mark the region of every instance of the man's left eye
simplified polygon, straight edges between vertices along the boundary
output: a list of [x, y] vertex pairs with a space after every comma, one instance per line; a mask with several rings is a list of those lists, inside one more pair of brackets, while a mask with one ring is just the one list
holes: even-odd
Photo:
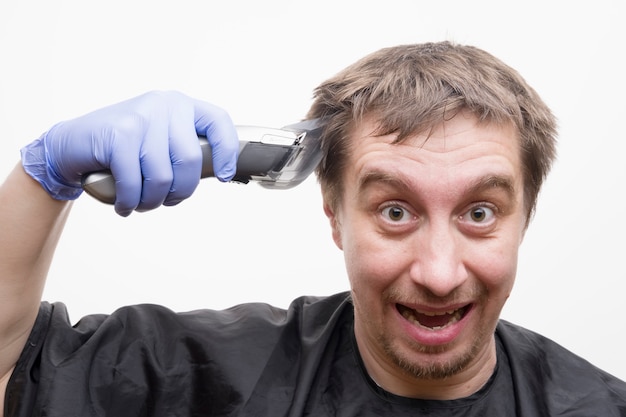
[[494, 210], [488, 207], [482, 206], [478, 206], [472, 208], [464, 217], [473, 222], [478, 223], [485, 223], [490, 221], [495, 215]]
[[393, 206], [385, 207], [382, 211], [383, 216], [388, 220], [393, 222], [397, 222], [406, 221], [409, 217], [407, 210], [400, 206], [395, 205]]

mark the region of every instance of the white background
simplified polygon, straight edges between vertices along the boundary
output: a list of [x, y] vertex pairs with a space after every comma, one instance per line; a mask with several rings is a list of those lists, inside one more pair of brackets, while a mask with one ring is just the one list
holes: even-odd
[[[626, 86], [624, 3], [620, 1], [568, 2], [438, 1], [186, 1], [1, 1], [0, 6], [0, 172], [3, 178], [18, 160], [20, 148], [55, 123], [154, 89], [176, 89], [227, 108], [236, 123], [279, 127], [299, 120], [306, 114], [314, 86], [362, 56], [384, 46], [445, 39], [480, 46], [519, 70], [551, 106], [560, 121], [559, 159], [542, 193], [537, 214], [523, 244], [516, 287], [502, 317], [542, 333], [621, 378], [626, 379], [624, 302], [626, 245], [626, 135], [624, 130]], [[218, 184], [215, 180], [203, 180], [195, 196], [181, 205], [120, 219], [110, 208], [85, 196], [77, 201], [51, 270], [44, 299], [67, 303], [73, 321], [88, 313], [110, 312], [120, 305], [144, 302], [161, 303], [179, 311], [205, 307], [220, 308], [247, 301], [266, 301], [283, 307], [300, 294], [326, 294], [348, 289], [341, 252], [333, 245], [314, 178], [292, 191], [269, 191], [255, 185]]]

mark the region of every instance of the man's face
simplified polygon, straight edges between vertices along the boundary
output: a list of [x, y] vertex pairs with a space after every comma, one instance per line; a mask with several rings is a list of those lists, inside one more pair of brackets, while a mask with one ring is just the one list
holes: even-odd
[[427, 136], [419, 135], [393, 145], [395, 135], [373, 136], [376, 124], [367, 120], [353, 131], [351, 151], [343, 178], [344, 190], [339, 208], [324, 207], [332, 223], [334, 240], [344, 252], [355, 308], [355, 333], [359, 349], [369, 373], [375, 380], [436, 381], [458, 377], [471, 378], [473, 373], [491, 373], [495, 364], [495, 343], [493, 333], [502, 308], [512, 288], [516, 271], [518, 249], [525, 230], [525, 214], [523, 198], [523, 181], [518, 138], [512, 126], [479, 125], [473, 115], [463, 111]]

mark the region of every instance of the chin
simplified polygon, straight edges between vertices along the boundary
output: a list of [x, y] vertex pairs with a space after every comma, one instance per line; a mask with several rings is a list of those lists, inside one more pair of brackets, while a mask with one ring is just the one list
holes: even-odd
[[478, 360], [485, 350], [493, 336], [491, 335], [479, 334], [467, 345], [454, 347], [449, 345], [429, 346], [413, 345], [407, 349], [406, 345], [402, 347], [392, 340], [383, 341], [383, 348], [389, 360], [405, 373], [417, 379], [428, 380], [439, 380], [449, 378], [461, 373]]

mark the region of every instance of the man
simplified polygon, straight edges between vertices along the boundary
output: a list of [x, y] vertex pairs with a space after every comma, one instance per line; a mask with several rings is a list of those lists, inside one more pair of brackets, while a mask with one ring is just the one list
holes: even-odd
[[324, 119], [323, 158], [317, 170], [334, 242], [344, 252], [351, 292], [322, 298], [302, 297], [285, 310], [261, 304], [241, 305], [228, 310], [177, 314], [157, 306], [129, 306], [109, 315], [88, 316], [72, 328], [62, 304], [40, 303], [44, 279], [72, 199], [80, 195], [80, 178], [87, 172], [110, 169], [117, 181], [116, 211], [122, 215], [176, 204], [192, 195], [200, 175], [200, 156], [196, 133], [208, 136], [217, 177], [225, 181], [233, 177], [238, 143], [229, 117], [219, 108], [176, 93], [150, 93], [57, 125], [22, 150], [22, 160], [1, 188], [2, 247], [0, 372], [6, 390], [5, 415], [109, 415], [298, 416], [423, 415], [626, 416], [626, 384], [543, 337], [498, 319], [515, 279], [518, 249], [535, 207], [538, 192], [555, 156], [555, 120], [548, 108], [515, 71], [482, 50], [445, 42], [383, 49], [354, 64], [318, 87], [308, 118]]

